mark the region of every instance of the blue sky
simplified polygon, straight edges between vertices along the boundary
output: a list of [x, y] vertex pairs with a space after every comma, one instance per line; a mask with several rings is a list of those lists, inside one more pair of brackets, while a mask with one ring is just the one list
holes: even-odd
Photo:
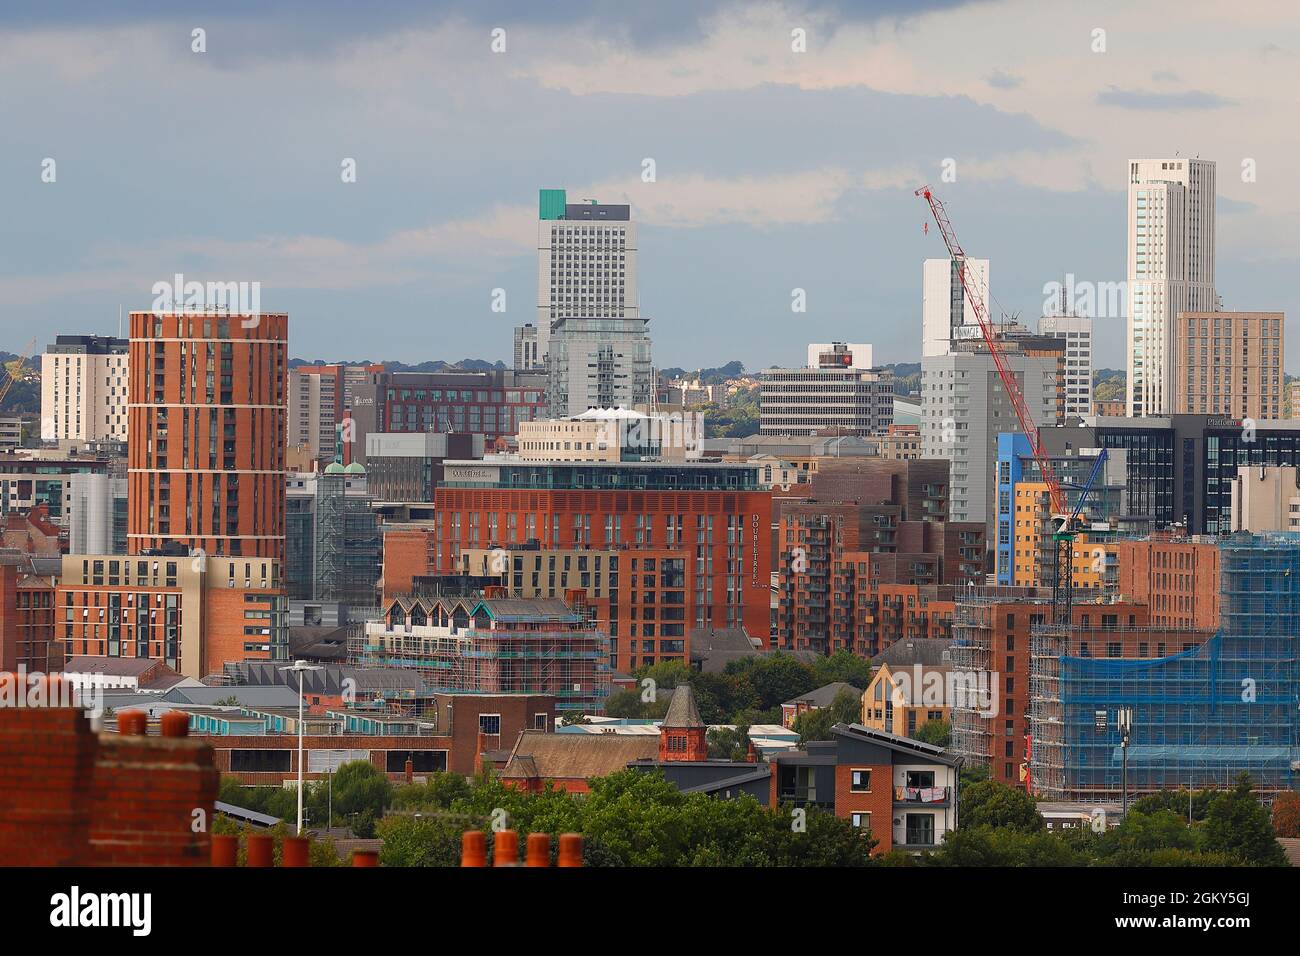
[[[13, 350], [61, 331], [115, 332], [118, 309], [149, 308], [152, 285], [178, 272], [200, 280], [261, 282], [263, 308], [289, 311], [293, 354], [314, 359], [508, 359], [513, 325], [534, 318], [537, 188], [631, 204], [641, 227], [640, 296], [660, 365], [715, 365], [738, 357], [751, 368], [800, 360], [806, 341], [872, 341], [879, 361], [914, 361], [919, 352], [921, 260], [944, 253], [913, 188], [929, 180], [947, 204], [967, 252], [992, 259], [992, 290], [1001, 309], [1036, 319], [1048, 284], [1071, 272], [1079, 283], [1124, 279], [1124, 174], [1130, 156], [1197, 155], [1219, 161], [1218, 286], [1226, 308], [1284, 310], [1295, 342], [1300, 201], [1296, 175], [1300, 14], [1288, 3], [1252, 3], [1249, 17], [1214, 2], [1072, 5], [1036, 2], [615, 3], [598, 1], [449, 3], [233, 2], [214, 4], [71, 2], [0, 15], [0, 348]], [[1123, 318], [1098, 318], [1098, 364], [1123, 367]], [[806, 290], [808, 312], [790, 312], [793, 288]], [[340, 181], [343, 159], [357, 160], [357, 183]], [[492, 289], [506, 289], [507, 312], [491, 312]], [[206, 30], [206, 53], [191, 52], [193, 29]], [[791, 51], [791, 30], [806, 30], [806, 52]], [[505, 29], [506, 52], [491, 52], [492, 29]], [[40, 181], [45, 157], [56, 160], [56, 182]], [[645, 157], [656, 161], [656, 182], [640, 181]], [[956, 181], [940, 181], [944, 160], [955, 161]]]

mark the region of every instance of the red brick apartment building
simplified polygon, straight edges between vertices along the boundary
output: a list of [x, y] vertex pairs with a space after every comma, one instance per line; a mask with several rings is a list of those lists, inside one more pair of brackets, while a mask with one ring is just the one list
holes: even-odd
[[212, 555], [285, 559], [285, 502], [287, 315], [163, 314], [132, 312], [130, 318], [130, 403], [128, 419], [128, 549], [132, 554], [178, 545], [185, 551], [198, 548]]
[[1220, 554], [1217, 544], [1178, 538], [1153, 538], [1139, 541], [1118, 541], [1106, 546], [1115, 553], [1117, 572], [1115, 586], [1121, 597], [1148, 605], [1151, 624], [1202, 630], [1218, 629], [1220, 621]]
[[859, 725], [836, 724], [830, 741], [809, 742], [804, 749], [775, 754], [771, 759], [771, 805], [818, 806], [869, 830], [878, 843], [873, 854], [881, 854], [896, 850], [930, 850], [942, 844], [945, 833], [957, 829], [961, 758], [935, 746]]
[[[468, 569], [462, 556], [467, 552], [533, 546], [549, 559], [537, 586], [549, 595], [550, 552], [619, 552], [617, 587], [609, 581], [610, 618], [613, 668], [627, 671], [649, 660], [689, 659], [688, 632], [692, 626], [741, 627], [766, 644], [770, 620], [771, 492], [759, 486], [756, 467], [741, 464], [621, 462], [546, 463], [505, 460], [446, 463], [445, 483], [435, 491], [436, 567], [442, 573], [460, 573]], [[520, 569], [530, 583], [533, 568]], [[666, 579], [662, 565], [672, 562]]]
[[923, 589], [910, 594], [914, 598], [943, 600], [935, 587], [961, 585], [983, 579], [984, 539], [983, 525], [899, 520], [896, 506], [835, 505], [809, 502], [784, 506], [779, 529], [780, 549], [779, 591], [773, 644], [786, 649], [806, 649], [829, 653], [845, 647], [868, 656], [887, 648], [890, 636], [880, 634], [872, 607], [872, 586], [876, 587], [875, 601], [883, 597], [878, 588], [897, 585]]
[[58, 668], [62, 660], [62, 650], [54, 643], [55, 576], [37, 574], [29, 556], [6, 556], [0, 559], [0, 671], [15, 671], [20, 667], [28, 672], [48, 673]]
[[[942, 622], [951, 609], [941, 606], [949, 595], [934, 588], [982, 582], [985, 565], [985, 530], [982, 524], [947, 522], [949, 462], [923, 459], [895, 460], [868, 458], [829, 461], [813, 476], [806, 500], [783, 499], [780, 503], [776, 535], [778, 594], [773, 616], [773, 644], [779, 648], [830, 653], [845, 648], [868, 657], [885, 649], [898, 635], [939, 636], [930, 625]], [[893, 597], [910, 602], [906, 616], [893, 613]], [[919, 590], [881, 591], [885, 586]]]
[[[610, 663], [613, 668], [633, 669], [669, 660], [688, 661], [690, 629], [707, 625], [720, 617], [716, 605], [706, 618], [697, 590], [686, 585], [697, 580], [698, 552], [677, 547], [642, 547], [634, 549], [540, 549], [524, 545], [495, 549], [469, 549], [461, 552], [462, 572], [474, 576], [499, 576], [504, 591], [524, 597], [564, 597], [573, 592], [582, 593], [597, 626], [610, 636]], [[675, 636], [678, 624], [685, 624], [685, 635]], [[662, 633], [657, 638], [646, 630], [657, 626]], [[703, 618], [705, 625], [693, 623]]]

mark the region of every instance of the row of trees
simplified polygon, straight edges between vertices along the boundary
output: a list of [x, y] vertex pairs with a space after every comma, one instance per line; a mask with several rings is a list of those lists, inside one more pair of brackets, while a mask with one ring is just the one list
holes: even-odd
[[1049, 831], [1032, 797], [1019, 790], [989, 780], [971, 780], [963, 785], [960, 800], [960, 829], [950, 834], [935, 852], [919, 856], [890, 854], [880, 860], [887, 865], [930, 866], [1123, 866], [1128, 867], [1286, 865], [1286, 856], [1276, 839], [1269, 813], [1254, 794], [1249, 776], [1243, 773], [1232, 790], [1191, 793], [1191, 822], [1187, 821], [1188, 791], [1158, 793], [1138, 799], [1118, 826], [1096, 831], [1089, 827]]
[[[1284, 865], [1285, 856], [1274, 836], [1274, 825], [1244, 773], [1232, 790], [1160, 793], [1137, 799], [1120, 825], [1097, 832], [1089, 828], [1049, 831], [1031, 796], [986, 778], [980, 771], [964, 772], [960, 804], [961, 827], [932, 852], [920, 856], [895, 852], [871, 858], [877, 840], [868, 832], [819, 809], [768, 808], [747, 795], [730, 800], [680, 792], [659, 773], [628, 770], [590, 781], [590, 792], [579, 796], [549, 788], [535, 795], [505, 785], [489, 773], [470, 779], [452, 773], [432, 773], [425, 783], [394, 786], [372, 764], [357, 762], [343, 765], [335, 776], [334, 801], [338, 820], [361, 821], [365, 834], [382, 838], [381, 862], [390, 866], [457, 866], [463, 830], [509, 827], [521, 833], [583, 833], [586, 866], [1211, 866]], [[220, 800], [293, 819], [294, 794], [278, 788], [241, 788], [230, 779], [223, 782]], [[317, 802], [321, 785], [312, 786], [304, 798], [315, 826], [325, 823], [325, 811]], [[326, 866], [336, 859], [323, 843], [312, 860]], [[219, 818], [215, 833], [239, 830], [231, 821]], [[1295, 801], [1286, 800], [1282, 813], [1289, 814]]]
[[780, 723], [782, 703], [826, 684], [840, 681], [864, 690], [871, 679], [870, 662], [843, 650], [810, 663], [786, 653], [747, 657], [729, 662], [721, 674], [694, 672], [685, 662], [671, 661], [642, 667], [632, 672], [638, 683], [638, 688], [615, 692], [607, 699], [605, 711], [609, 717], [656, 719], [665, 716], [672, 690], [680, 683], [691, 683], [702, 718], [707, 724], [731, 724]]
[[[309, 828], [348, 827], [358, 838], [374, 838], [376, 824], [393, 802], [394, 788], [385, 774], [366, 761], [355, 761], [342, 764], [332, 778], [304, 785], [304, 816]], [[243, 787], [234, 777], [223, 777], [216, 800], [297, 823], [297, 790], [269, 786]]]
[[522, 834], [542, 831], [552, 835], [553, 853], [562, 832], [578, 832], [584, 835], [584, 864], [591, 866], [865, 866], [872, 862], [870, 854], [875, 842], [868, 832], [815, 808], [795, 815], [789, 808], [771, 809], [748, 796], [728, 800], [680, 792], [658, 772], [626, 770], [590, 781], [590, 793], [577, 796], [551, 789], [533, 795], [507, 786], [491, 776], [477, 777], [461, 791], [459, 783], [450, 785], [434, 776], [424, 787], [404, 787], [398, 801], [406, 812], [385, 817], [377, 829], [384, 842], [380, 862], [394, 866], [453, 866], [459, 862], [461, 832], [468, 827], [488, 828], [497, 820]]

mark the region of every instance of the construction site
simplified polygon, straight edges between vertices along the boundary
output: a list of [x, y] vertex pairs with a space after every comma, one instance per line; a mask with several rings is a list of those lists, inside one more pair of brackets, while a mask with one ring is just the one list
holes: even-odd
[[[1263, 536], [1241, 535], [1221, 539], [1221, 628], [1216, 632], [1117, 627], [1103, 636], [1105, 656], [1092, 656], [1084, 629], [1048, 624], [1035, 628], [1031, 641], [1030, 779], [1032, 792], [1053, 800], [1118, 799], [1126, 792], [1230, 786], [1239, 772], [1249, 772], [1258, 790], [1273, 791], [1295, 789], [1300, 697], [1294, 641], [1300, 619], [1300, 593], [1294, 584], [1300, 572], [1300, 535], [1272, 534]], [[1123, 708], [1132, 714], [1126, 747], [1117, 716]]]
[[553, 696], [560, 713], [601, 713], [610, 691], [609, 637], [597, 628], [580, 592], [563, 599], [504, 597], [502, 588], [489, 588], [487, 597], [397, 597], [390, 602], [382, 620], [367, 623], [363, 632], [349, 641], [349, 662], [360, 667], [402, 667], [417, 672], [429, 693], [536, 694]]

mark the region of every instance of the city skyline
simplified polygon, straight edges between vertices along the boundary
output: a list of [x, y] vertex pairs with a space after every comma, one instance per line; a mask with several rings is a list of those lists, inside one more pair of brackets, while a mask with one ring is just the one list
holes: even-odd
[[[841, 4], [681, 8], [671, 27], [615, 19], [577, 3], [543, 17], [510, 3], [456, 16], [392, 7], [353, 36], [333, 3], [307, 18], [290, 2], [254, 22], [235, 14], [161, 19], [141, 3], [70, 26], [50, 12], [0, 20], [3, 85], [12, 146], [0, 160], [9, 222], [0, 229], [0, 349], [20, 350], [34, 322], [94, 334], [117, 334], [117, 312], [149, 307], [151, 285], [180, 271], [207, 280], [261, 282], [265, 309], [297, 315], [292, 355], [511, 360], [511, 333], [536, 311], [535, 190], [564, 184], [573, 197], [629, 204], [641, 228], [640, 308], [651, 319], [656, 365], [690, 367], [696, 354], [765, 368], [813, 340], [873, 341], [881, 363], [918, 361], [921, 317], [920, 262], [943, 254], [911, 190], [929, 181], [954, 212], [971, 255], [995, 261], [994, 306], [1035, 322], [1053, 282], [1116, 283], [1125, 280], [1126, 163], [1136, 155], [1206, 157], [1219, 164], [1216, 286], [1227, 309], [1300, 312], [1289, 282], [1298, 250], [1285, 225], [1300, 209], [1300, 196], [1288, 176], [1284, 89], [1300, 27], [1294, 12], [1276, 5], [1264, 29], [1234, 23], [1207, 3], [1180, 7], [1176, 23], [1152, 10], [1041, 11], [1028, 3], [880, 5], [852, 14]], [[1124, 368], [1123, 316], [1098, 317], [1096, 367]], [[805, 290], [807, 312], [791, 312], [792, 290]], [[193, 29], [205, 30], [205, 53], [191, 51]], [[212, 142], [257, 144], [255, 149], [212, 150]], [[1134, 40], [1161, 31], [1159, 52]], [[355, 160], [356, 182], [341, 181], [344, 161]], [[493, 291], [505, 291], [506, 312], [492, 312]], [[42, 182], [44, 159], [56, 161], [54, 182]], [[495, 28], [505, 29], [503, 52], [492, 53]], [[41, 87], [39, 112], [21, 90]], [[573, 139], [566, 124], [600, 133]]]

